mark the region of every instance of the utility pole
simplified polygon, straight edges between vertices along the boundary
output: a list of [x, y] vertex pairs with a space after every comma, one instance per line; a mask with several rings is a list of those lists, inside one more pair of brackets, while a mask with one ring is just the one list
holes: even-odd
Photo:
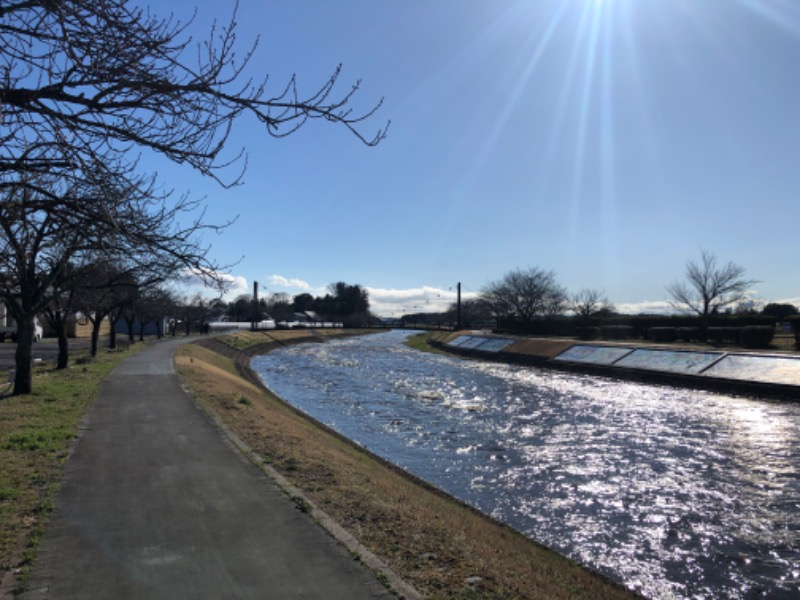
[[258, 313], [258, 283], [254, 280], [253, 297], [252, 324], [252, 331], [257, 331]]
[[461, 298], [461, 284], [459, 281], [457, 284], [457, 329], [460, 330], [462, 326]]

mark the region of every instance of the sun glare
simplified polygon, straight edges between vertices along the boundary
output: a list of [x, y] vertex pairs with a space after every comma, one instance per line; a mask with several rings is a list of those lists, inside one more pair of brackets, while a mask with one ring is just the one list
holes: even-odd
[[[528, 168], [539, 196], [551, 195], [568, 218], [564, 233], [568, 248], [583, 248], [589, 231], [602, 261], [611, 268], [621, 263], [624, 244], [619, 235], [621, 182], [637, 180], [638, 171], [624, 180], [620, 175], [636, 168], [656, 192], [670, 186], [661, 184], [671, 175], [663, 166], [676, 147], [669, 145], [670, 125], [682, 111], [681, 102], [690, 109], [687, 114], [710, 136], [718, 136], [724, 152], [734, 152], [733, 145], [723, 143], [727, 135], [724, 123], [717, 116], [699, 65], [715, 61], [731, 72], [744, 68], [732, 50], [725, 29], [719, 30], [719, 18], [728, 15], [724, 23], [736, 23], [731, 12], [734, 6], [777, 27], [795, 31], [800, 20], [800, 4], [791, 0], [735, 0], [708, 4], [682, 0], [663, 2], [643, 0], [585, 0], [581, 2], [519, 0], [507, 3], [476, 40], [467, 57], [479, 60], [502, 51], [506, 58], [494, 72], [492, 117], [473, 121], [464, 138], [481, 142], [473, 145], [463, 184], [467, 190], [496, 155], [498, 146], [508, 139], [507, 132], [521, 122], [537, 122], [534, 150], [520, 154], [520, 164]], [[540, 209], [541, 203], [530, 202], [531, 215]]]

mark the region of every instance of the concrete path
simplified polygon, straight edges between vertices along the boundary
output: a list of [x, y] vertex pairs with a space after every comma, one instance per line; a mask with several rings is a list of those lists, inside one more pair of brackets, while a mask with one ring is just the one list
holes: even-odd
[[394, 598], [373, 574], [303, 513], [264, 475], [228, 443], [182, 389], [172, 366], [172, 353], [181, 340], [171, 340], [156, 345], [124, 361], [105, 381], [99, 400], [89, 412], [85, 430], [65, 468], [64, 483], [29, 582], [25, 600], [45, 598], [70, 599], [295, 599], [341, 599]]

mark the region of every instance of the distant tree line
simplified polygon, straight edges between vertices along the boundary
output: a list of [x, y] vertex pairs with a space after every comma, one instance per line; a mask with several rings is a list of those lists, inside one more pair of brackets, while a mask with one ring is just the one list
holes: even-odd
[[253, 299], [248, 293], [228, 303], [219, 300], [214, 302], [214, 316], [217, 320], [222, 319], [241, 322], [260, 321], [270, 318], [278, 322], [288, 322], [297, 320], [299, 315], [307, 316], [312, 315], [326, 322], [340, 322], [347, 326], [365, 326], [375, 322], [376, 318], [370, 312], [370, 305], [368, 291], [358, 284], [353, 285], [340, 281], [329, 285], [326, 294], [317, 297], [307, 292], [293, 296], [283, 293], [270, 294], [260, 298], [254, 314]]
[[[752, 347], [768, 345], [772, 340], [777, 322], [789, 320], [800, 334], [800, 318], [797, 307], [790, 304], [771, 303], [761, 307], [747, 295], [755, 281], [746, 277], [744, 269], [732, 262], [720, 263], [712, 253], [702, 250], [700, 261], [687, 261], [685, 281], [674, 282], [667, 287], [669, 301], [675, 312], [671, 315], [620, 315], [601, 289], [587, 288], [571, 293], [559, 283], [554, 272], [537, 267], [510, 270], [503, 277], [484, 286], [477, 297], [462, 303], [460, 309], [461, 327], [489, 326], [499, 331], [532, 335], [557, 336], [572, 336], [584, 339], [612, 339], [645, 338], [660, 342], [680, 340], [722, 343], [741, 343]], [[458, 307], [453, 303], [444, 314], [411, 315], [406, 322], [458, 324]]]

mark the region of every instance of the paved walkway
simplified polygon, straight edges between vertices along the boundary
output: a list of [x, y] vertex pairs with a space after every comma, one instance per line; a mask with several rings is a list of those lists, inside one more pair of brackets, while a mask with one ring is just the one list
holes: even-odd
[[41, 545], [24, 599], [218, 599], [231, 598], [286, 599], [342, 599], [393, 598], [372, 573], [302, 512], [260, 471], [244, 459], [198, 409], [181, 387], [172, 367], [172, 353], [181, 340], [171, 340], [156, 345], [124, 361], [105, 381], [99, 400], [88, 414], [87, 426], [65, 468], [64, 481], [51, 522]]

